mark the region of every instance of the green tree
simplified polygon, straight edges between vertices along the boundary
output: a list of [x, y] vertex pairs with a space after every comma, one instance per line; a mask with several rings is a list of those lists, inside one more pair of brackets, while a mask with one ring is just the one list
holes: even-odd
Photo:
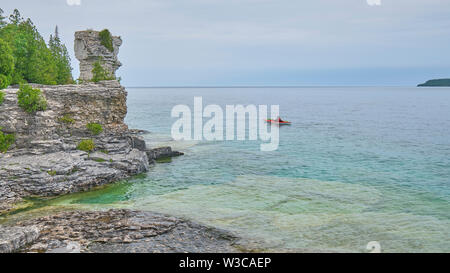
[[72, 68], [70, 64], [70, 57], [67, 50], [66, 46], [63, 44], [61, 42], [58, 31], [58, 27], [56, 25], [54, 36], [50, 35], [49, 43], [48, 45], [54, 59], [56, 65], [57, 75], [57, 79], [56, 77], [57, 84], [64, 84], [73, 83], [72, 73]]
[[67, 50], [60, 40], [58, 35], [57, 39], [52, 36], [52, 49], [49, 48], [33, 23], [30, 19], [24, 20], [18, 10], [14, 10], [13, 14], [9, 18], [10, 23], [0, 29], [0, 38], [7, 42], [11, 49], [14, 57], [14, 70], [11, 77], [11, 84], [18, 84], [26, 82], [30, 82], [44, 84], [63, 84], [71, 82], [72, 78], [71, 74], [70, 59]]
[[12, 54], [12, 50], [11, 49], [7, 43], [1, 39], [0, 40], [0, 89], [3, 89], [7, 87], [10, 83], [12, 79], [12, 75], [14, 70], [14, 58]]
[[1, 29], [0, 36], [3, 40], [8, 42], [13, 52], [15, 59], [15, 69], [12, 78], [12, 84], [16, 84], [24, 82], [31, 82], [45, 84], [56, 84], [56, 67], [52, 55], [45, 42], [30, 19], [24, 21], [16, 9], [10, 17], [10, 23], [8, 25]]
[[16, 9], [14, 9], [13, 14], [10, 15], [9, 19], [11, 23], [17, 25], [22, 21], [23, 21], [23, 17], [22, 19], [20, 12]]
[[4, 27], [7, 23], [6, 24], [5, 17], [3, 15], [4, 11], [0, 8], [0, 28]]

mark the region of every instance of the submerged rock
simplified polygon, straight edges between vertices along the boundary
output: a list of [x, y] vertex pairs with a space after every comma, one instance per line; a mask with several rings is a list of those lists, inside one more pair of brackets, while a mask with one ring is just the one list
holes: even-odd
[[149, 159], [151, 160], [155, 160], [173, 157], [184, 155], [184, 153], [176, 151], [172, 151], [172, 148], [170, 147], [161, 147], [157, 148], [146, 150], [146, 153]]

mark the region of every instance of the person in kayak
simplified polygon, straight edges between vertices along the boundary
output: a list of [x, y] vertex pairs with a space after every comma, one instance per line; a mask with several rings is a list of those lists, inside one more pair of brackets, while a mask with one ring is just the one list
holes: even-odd
[[279, 123], [281, 123], [285, 121], [283, 120], [279, 117], [277, 119], [278, 124]]

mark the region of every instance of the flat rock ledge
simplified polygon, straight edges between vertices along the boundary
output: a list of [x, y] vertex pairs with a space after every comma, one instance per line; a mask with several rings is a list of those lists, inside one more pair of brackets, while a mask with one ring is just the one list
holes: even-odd
[[19, 249], [26, 245], [31, 243], [37, 239], [39, 235], [39, 230], [36, 226], [18, 227], [0, 227], [0, 253], [9, 253], [14, 252]]
[[52, 253], [59, 252], [73, 253], [80, 252], [107, 253], [175, 253], [198, 252], [239, 252], [237, 245], [238, 238], [229, 232], [218, 229], [197, 224], [190, 221], [158, 213], [120, 209], [113, 209], [106, 211], [69, 211], [16, 223], [14, 227], [0, 227], [0, 252], [48, 252]]

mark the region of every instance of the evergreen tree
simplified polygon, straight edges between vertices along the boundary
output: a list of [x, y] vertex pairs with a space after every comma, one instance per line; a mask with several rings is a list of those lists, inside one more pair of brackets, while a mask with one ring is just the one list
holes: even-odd
[[15, 84], [21, 83], [25, 81], [29, 82], [45, 84], [56, 84], [56, 66], [53, 60], [52, 55], [45, 42], [30, 19], [24, 22], [19, 13], [17, 12], [10, 17], [11, 23], [2, 29], [0, 37], [9, 42], [15, 58], [15, 69], [13, 75], [12, 83]]
[[4, 89], [5, 88], [11, 83], [13, 71], [14, 69], [14, 58], [12, 54], [12, 51], [7, 43], [1, 39], [0, 40], [0, 89]]
[[71, 73], [72, 69], [70, 65], [70, 57], [67, 50], [66, 45], [62, 44], [60, 39], [58, 30], [58, 26], [55, 27], [55, 32], [54, 36], [50, 35], [49, 44], [49, 48], [52, 53], [54, 59], [56, 64], [57, 74], [57, 84], [67, 84], [73, 82], [72, 74]]
[[4, 11], [0, 8], [0, 28], [4, 27], [6, 24], [5, 17], [3, 15]]
[[59, 36], [58, 27], [56, 24], [55, 31], [55, 39], [58, 39], [59, 41]]
[[12, 51], [14, 59], [14, 69], [10, 79], [10, 84], [16, 84], [26, 82], [30, 82], [44, 84], [65, 84], [73, 82], [71, 74], [70, 59], [66, 48], [61, 42], [57, 28], [55, 31], [55, 37], [51, 37], [48, 48], [46, 43], [30, 19], [24, 20], [17, 9], [13, 13], [9, 18], [10, 23], [0, 29], [0, 39], [6, 42]]
[[21, 22], [23, 21], [23, 17], [22, 19], [20, 12], [16, 9], [14, 9], [13, 14], [10, 15], [9, 19], [12, 24], [17, 25]]

